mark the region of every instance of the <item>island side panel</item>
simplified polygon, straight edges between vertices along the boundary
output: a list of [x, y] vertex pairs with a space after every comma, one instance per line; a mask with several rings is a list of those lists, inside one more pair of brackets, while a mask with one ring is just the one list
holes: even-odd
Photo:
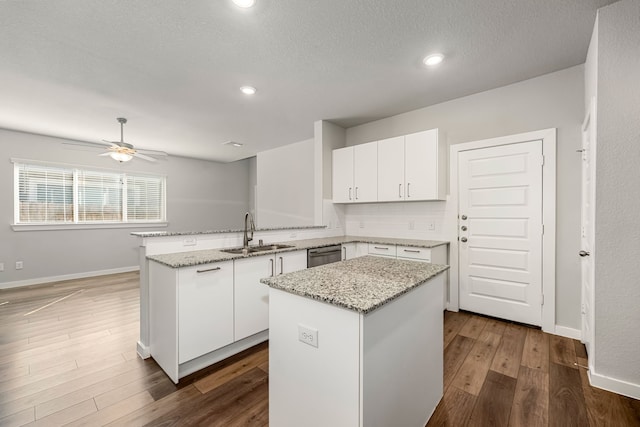
[[150, 341], [149, 348], [151, 356], [161, 367], [174, 383], [178, 383], [178, 317], [177, 307], [178, 297], [177, 292], [178, 270], [167, 267], [151, 261], [149, 265], [149, 297]]
[[363, 337], [363, 426], [424, 426], [432, 414], [443, 395], [443, 320], [442, 301], [445, 276], [441, 273], [424, 284], [384, 306], [364, 316]]
[[[270, 333], [269, 350], [269, 424], [280, 427], [319, 426], [359, 426], [359, 379], [360, 313], [271, 288], [269, 292], [270, 305], [269, 310]], [[317, 348], [298, 340], [298, 324], [318, 330]]]

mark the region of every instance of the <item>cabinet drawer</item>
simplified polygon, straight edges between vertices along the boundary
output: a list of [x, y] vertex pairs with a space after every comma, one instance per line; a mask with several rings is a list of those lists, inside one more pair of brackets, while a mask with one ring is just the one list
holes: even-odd
[[386, 256], [396, 258], [396, 245], [380, 244], [368, 243], [368, 251], [369, 255]]
[[425, 248], [412, 247], [404, 246], [397, 246], [397, 258], [403, 258], [419, 260], [427, 262], [431, 262], [431, 249]]

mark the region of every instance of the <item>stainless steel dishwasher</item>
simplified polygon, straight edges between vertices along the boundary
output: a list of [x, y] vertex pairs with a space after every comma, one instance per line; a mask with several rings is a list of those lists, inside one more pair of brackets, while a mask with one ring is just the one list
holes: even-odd
[[307, 258], [307, 267], [309, 268], [326, 264], [341, 261], [342, 255], [341, 245], [335, 245], [326, 247], [314, 249], [308, 249]]

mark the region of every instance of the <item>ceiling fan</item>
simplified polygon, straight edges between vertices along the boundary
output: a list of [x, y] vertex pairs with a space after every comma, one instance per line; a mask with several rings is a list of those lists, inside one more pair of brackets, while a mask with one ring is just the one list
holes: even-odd
[[134, 157], [156, 163], [157, 159], [150, 156], [167, 156], [168, 154], [162, 151], [148, 150], [141, 150], [134, 148], [134, 145], [124, 142], [124, 126], [127, 122], [127, 118], [117, 118], [117, 120], [120, 124], [121, 130], [121, 136], [120, 141], [112, 141], [104, 140], [101, 142], [85, 142], [81, 141], [67, 142], [64, 144], [90, 146], [102, 148], [106, 147], [106, 151], [98, 156], [109, 156], [120, 163], [129, 161]]

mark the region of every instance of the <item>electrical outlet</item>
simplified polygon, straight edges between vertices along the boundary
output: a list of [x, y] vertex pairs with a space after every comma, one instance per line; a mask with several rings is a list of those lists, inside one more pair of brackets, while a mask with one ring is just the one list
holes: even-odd
[[412, 220], [410, 220], [409, 223], [409, 230], [414, 230], [415, 228], [415, 222]]
[[318, 348], [318, 330], [313, 328], [308, 327], [298, 323], [298, 337], [299, 341], [314, 347]]
[[430, 231], [434, 231], [435, 229], [435, 223], [433, 222], [429, 222], [427, 226], [427, 229]]
[[4, 271], [4, 263], [0, 263], [0, 272]]
[[16, 261], [15, 266], [16, 270], [24, 269], [23, 268], [23, 261]]
[[183, 240], [183, 246], [195, 246], [197, 243], [197, 238], [195, 237], [189, 237], [184, 239]]
[[290, 234], [290, 238], [295, 238], [297, 237], [297, 233], [293, 232], [291, 233]]

